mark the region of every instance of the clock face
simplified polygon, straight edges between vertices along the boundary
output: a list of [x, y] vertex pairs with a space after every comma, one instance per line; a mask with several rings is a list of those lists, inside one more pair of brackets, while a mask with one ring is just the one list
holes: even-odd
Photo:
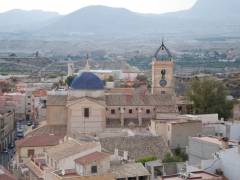
[[159, 83], [161, 87], [165, 87], [167, 85], [167, 81], [163, 79], [162, 80], [161, 79]]

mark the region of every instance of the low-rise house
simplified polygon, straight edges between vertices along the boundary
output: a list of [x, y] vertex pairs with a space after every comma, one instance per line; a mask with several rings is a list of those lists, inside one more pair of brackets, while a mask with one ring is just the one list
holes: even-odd
[[1, 95], [0, 96], [0, 111], [6, 112], [11, 110], [15, 112], [15, 117], [18, 121], [19, 120], [25, 119], [26, 103], [26, 94], [24, 93], [5, 93]]
[[220, 176], [210, 173], [203, 171], [197, 171], [193, 172], [184, 174], [176, 174], [178, 175], [167, 176], [159, 177], [159, 180], [225, 180], [225, 178], [221, 176]]
[[215, 173], [216, 172], [220, 174], [223, 174], [227, 179], [232, 180], [238, 180], [240, 176], [240, 170], [239, 172], [240, 162], [240, 146], [239, 143], [237, 147], [222, 150], [216, 153], [213, 159], [207, 160], [203, 160], [201, 164], [201, 168], [206, 170], [211, 173]]
[[100, 138], [100, 142], [103, 149], [114, 154], [116, 149], [117, 149], [120, 156], [124, 156], [124, 152], [127, 153], [128, 158], [132, 160], [138, 160], [145, 157], [154, 156], [160, 159], [163, 159], [165, 154], [169, 151], [169, 150], [166, 143], [162, 137], [158, 136], [146, 136], [134, 135], [136, 136], [120, 137], [110, 137]]
[[171, 119], [173, 120], [152, 120], [150, 129], [153, 134], [156, 135], [163, 137], [166, 142], [171, 149], [175, 149], [178, 147], [185, 149], [188, 143], [188, 137], [191, 136], [195, 136], [201, 134], [202, 130], [202, 125], [201, 121], [197, 120], [181, 119], [175, 119], [177, 120]]
[[45, 135], [27, 136], [23, 139], [19, 140], [16, 141], [16, 161], [18, 165], [19, 163], [29, 161], [29, 159], [35, 156], [44, 156], [47, 149], [52, 147], [58, 145], [60, 140], [63, 139], [63, 136], [59, 135], [49, 134], [43, 134]]
[[180, 162], [162, 163], [161, 161], [157, 160], [153, 161], [150, 161], [145, 163], [146, 170], [147, 168], [151, 175], [150, 178], [150, 180], [155, 180], [159, 179], [159, 176], [166, 176], [175, 175], [182, 172], [183, 171], [181, 170], [186, 168], [186, 162]]
[[186, 117], [192, 120], [201, 121], [202, 123], [202, 134], [206, 135], [207, 136], [215, 136], [215, 129], [216, 125], [221, 123], [221, 121], [219, 119], [218, 114], [201, 114], [199, 115], [183, 115], [181, 116]]
[[205, 160], [212, 159], [215, 153], [222, 149], [227, 149], [232, 147], [236, 143], [228, 141], [228, 138], [222, 138], [214, 137], [202, 136], [204, 137], [198, 136], [200, 137], [189, 137], [189, 144], [187, 150], [188, 155], [189, 159], [189, 164], [192, 165], [199, 165], [201, 164], [201, 160]]
[[47, 98], [47, 91], [42, 89], [38, 89], [40, 90], [33, 91], [32, 94], [32, 99], [33, 111], [32, 115], [33, 121], [38, 121], [45, 120], [46, 118], [46, 114]]
[[14, 143], [15, 127], [15, 116], [13, 111], [11, 111], [1, 114], [0, 115], [0, 150], [1, 152], [4, 148], [5, 150], [7, 149]]
[[54, 147], [46, 150], [46, 159], [47, 165], [53, 169], [57, 170], [68, 169], [74, 169], [75, 167], [75, 160], [86, 155], [96, 152], [101, 152], [101, 146], [99, 142], [92, 142], [78, 141], [71, 138], [65, 138], [65, 141]]
[[215, 125], [215, 135], [217, 136], [224, 137], [228, 137], [230, 140], [235, 141], [240, 141], [240, 123], [236, 121], [234, 122], [221, 122]]
[[110, 173], [114, 176], [116, 180], [149, 180], [150, 178], [150, 174], [144, 166], [140, 163], [127, 163], [129, 164], [124, 164], [119, 166], [113, 167], [112, 168], [110, 171]]
[[97, 176], [106, 174], [110, 168], [110, 156], [112, 155], [102, 152], [94, 152], [92, 153], [87, 155], [79, 158], [75, 160], [76, 169], [77, 173], [81, 176], [90, 176], [97, 175]]
[[117, 155], [117, 157], [105, 152], [101, 152], [101, 146], [99, 142], [93, 141], [78, 141], [69, 137], [65, 137], [63, 141], [59, 140], [60, 144], [50, 148], [45, 148], [45, 156], [33, 156], [25, 162], [25, 166], [29, 169], [27, 178], [33, 180], [65, 180], [63, 179], [82, 180], [88, 179], [97, 180], [126, 180], [132, 179], [145, 180], [149, 180], [150, 174], [141, 163], [128, 163], [128, 159], [125, 154], [123, 160], [119, 159]]

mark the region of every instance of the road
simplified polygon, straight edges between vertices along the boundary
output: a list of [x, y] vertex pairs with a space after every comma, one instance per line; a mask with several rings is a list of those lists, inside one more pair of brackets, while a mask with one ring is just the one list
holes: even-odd
[[13, 157], [15, 152], [15, 148], [11, 149], [9, 149], [8, 152], [1, 152], [0, 155], [0, 164], [7, 168], [9, 167], [9, 163], [12, 158]]

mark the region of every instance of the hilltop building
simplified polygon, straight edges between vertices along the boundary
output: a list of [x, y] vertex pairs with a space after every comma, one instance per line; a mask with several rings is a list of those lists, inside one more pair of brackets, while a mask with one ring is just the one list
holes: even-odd
[[50, 125], [63, 125], [67, 127], [67, 134], [72, 135], [78, 133], [86, 133], [95, 134], [99, 132], [103, 132], [105, 128], [110, 128], [137, 127], [145, 127], [149, 125], [151, 120], [162, 114], [177, 114], [177, 108], [174, 90], [173, 63], [171, 54], [164, 44], [163, 42], [162, 44], [155, 54], [153, 61], [153, 71], [152, 76], [153, 82], [152, 93], [135, 93], [131, 95], [125, 94], [106, 94], [102, 80], [96, 75], [88, 70], [89, 68], [83, 70], [80, 75], [74, 79], [69, 90], [65, 93], [57, 94], [51, 93], [47, 99], [47, 123]]

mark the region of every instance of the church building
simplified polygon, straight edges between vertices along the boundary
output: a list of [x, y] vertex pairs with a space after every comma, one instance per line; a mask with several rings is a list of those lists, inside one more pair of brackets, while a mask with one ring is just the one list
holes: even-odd
[[137, 93], [132, 95], [120, 94], [109, 94], [105, 93], [103, 82], [97, 75], [88, 71], [89, 70], [84, 71], [74, 79], [68, 91], [64, 93], [49, 94], [47, 101], [47, 125], [61, 125], [66, 126], [68, 136], [78, 133], [96, 134], [103, 131], [108, 128], [140, 127], [146, 127], [150, 124], [151, 120], [161, 117], [163, 118], [168, 116], [178, 114], [177, 110], [176, 99], [174, 91], [174, 84], [173, 71], [174, 65], [171, 54], [163, 43], [156, 52], [153, 59], [152, 66], [152, 86], [151, 93], [141, 94]]

